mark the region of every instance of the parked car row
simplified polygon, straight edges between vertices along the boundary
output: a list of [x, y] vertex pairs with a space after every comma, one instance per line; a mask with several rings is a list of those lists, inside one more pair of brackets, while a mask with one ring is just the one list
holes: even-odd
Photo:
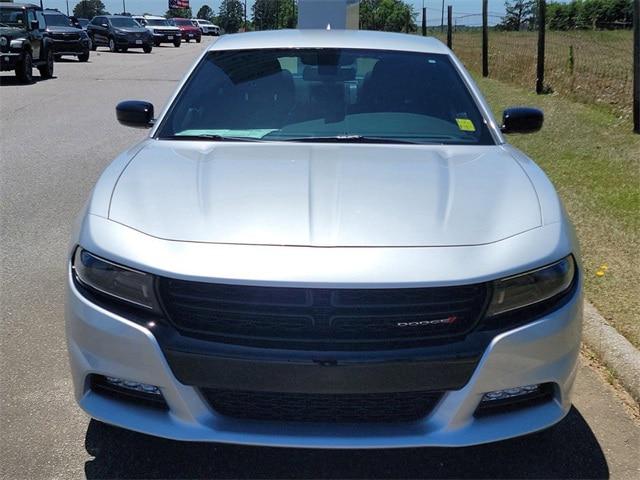
[[53, 78], [54, 62], [65, 56], [75, 56], [81, 62], [88, 62], [91, 52], [100, 47], [107, 47], [112, 52], [125, 52], [129, 49], [141, 49], [146, 53], [151, 53], [154, 46], [169, 43], [179, 48], [183, 40], [187, 42], [194, 40], [200, 44], [203, 35], [219, 35], [219, 28], [209, 22], [192, 19], [167, 19], [155, 16], [99, 15], [90, 20], [82, 18], [70, 17], [57, 10], [45, 9], [32, 4], [0, 3], [0, 71], [14, 71], [19, 81], [23, 83], [31, 83], [33, 79], [33, 68], [37, 68], [42, 78]]

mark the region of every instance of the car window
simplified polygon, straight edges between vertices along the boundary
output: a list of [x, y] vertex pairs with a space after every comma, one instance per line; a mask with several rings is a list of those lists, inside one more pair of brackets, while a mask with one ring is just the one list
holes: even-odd
[[401, 142], [449, 144], [494, 144], [484, 119], [460, 74], [447, 55], [360, 49], [257, 49], [233, 51], [213, 51], [203, 59], [179, 94], [159, 130], [159, 137], [214, 135], [249, 137], [265, 140], [287, 140], [329, 137], [359, 136]]
[[169, 26], [169, 24], [167, 20], [153, 19], [147, 19], [146, 21], [148, 26]]
[[22, 9], [10, 8], [0, 8], [0, 23], [10, 26], [18, 26], [22, 27], [26, 24], [25, 15], [24, 11]]
[[40, 11], [38, 11], [38, 16], [36, 16], [36, 12], [33, 10], [27, 10], [27, 25], [30, 27], [32, 21], [34, 20], [38, 20], [40, 30], [45, 28], [45, 24], [42, 15]]
[[43, 14], [46, 26], [73, 26], [73, 25], [69, 18], [64, 15], [58, 14]]
[[127, 17], [115, 17], [111, 19], [111, 26], [118, 28], [139, 28], [140, 26], [133, 18]]

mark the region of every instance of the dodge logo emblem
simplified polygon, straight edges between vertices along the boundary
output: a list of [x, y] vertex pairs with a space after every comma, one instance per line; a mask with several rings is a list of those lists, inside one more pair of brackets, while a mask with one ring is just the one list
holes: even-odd
[[428, 320], [408, 322], [400, 322], [396, 323], [396, 327], [415, 327], [432, 325], [445, 324], [452, 324], [457, 320], [457, 316], [448, 316], [450, 317], [440, 319]]

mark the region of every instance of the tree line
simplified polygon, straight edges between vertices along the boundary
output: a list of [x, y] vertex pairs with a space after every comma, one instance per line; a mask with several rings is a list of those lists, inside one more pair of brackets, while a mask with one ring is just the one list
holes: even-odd
[[[632, 28], [633, 0], [573, 0], [569, 3], [547, 2], [547, 28], [554, 30], [626, 28]], [[506, 15], [497, 28], [505, 30], [533, 30], [537, 28], [537, 0], [506, 0], [505, 6]]]

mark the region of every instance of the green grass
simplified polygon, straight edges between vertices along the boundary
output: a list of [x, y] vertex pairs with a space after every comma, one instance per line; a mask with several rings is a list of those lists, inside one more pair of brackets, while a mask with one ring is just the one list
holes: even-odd
[[[529, 135], [511, 135], [507, 140], [525, 152], [543, 168], [556, 187], [577, 230], [581, 245], [587, 298], [596, 306], [602, 315], [636, 346], [640, 346], [640, 135], [633, 134], [628, 121], [619, 119], [615, 114], [602, 109], [577, 103], [555, 95], [539, 96], [517, 87], [489, 79], [479, 79], [478, 83], [491, 105], [497, 120], [505, 107], [515, 105], [529, 105], [541, 108], [545, 111], [545, 125], [541, 132]], [[595, 275], [602, 265], [608, 266], [603, 276]]]

